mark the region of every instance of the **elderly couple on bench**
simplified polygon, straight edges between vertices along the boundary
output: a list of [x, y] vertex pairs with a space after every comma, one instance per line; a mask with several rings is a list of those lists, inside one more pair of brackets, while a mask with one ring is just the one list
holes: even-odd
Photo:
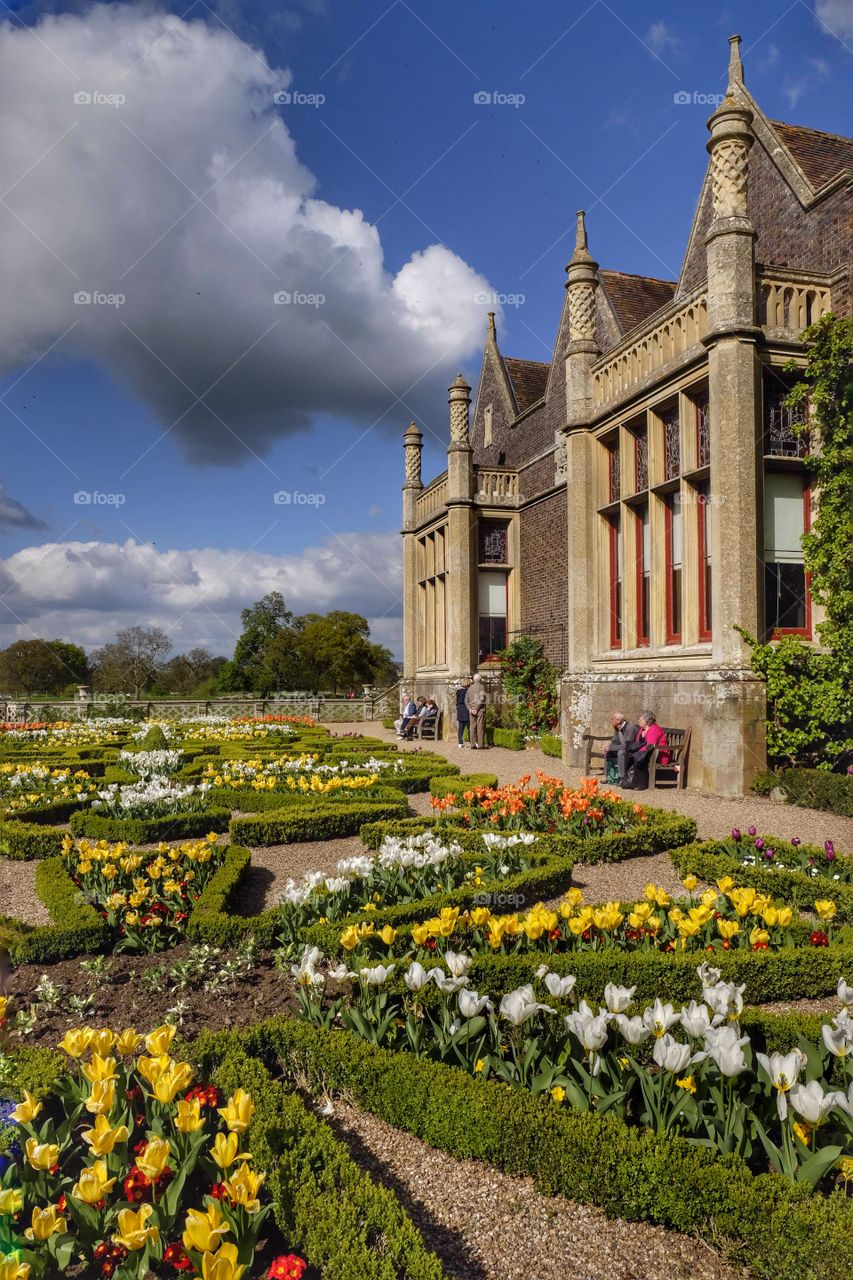
[[636, 726], [627, 721], [622, 712], [612, 712], [613, 736], [605, 752], [606, 781], [626, 789], [645, 790], [649, 788], [649, 763], [655, 749], [658, 748], [658, 765], [665, 766], [670, 763], [670, 753], [666, 750], [667, 742], [666, 733], [657, 723], [654, 713], [648, 710], [641, 713]]

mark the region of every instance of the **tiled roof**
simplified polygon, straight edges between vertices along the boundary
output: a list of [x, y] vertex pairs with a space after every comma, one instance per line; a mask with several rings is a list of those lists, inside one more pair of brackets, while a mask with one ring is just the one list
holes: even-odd
[[550, 364], [536, 361], [504, 357], [504, 364], [512, 385], [519, 411], [523, 412], [544, 395], [550, 370]]
[[602, 269], [598, 273], [624, 334], [671, 300], [675, 294], [676, 282]]
[[770, 125], [802, 169], [814, 189], [818, 189], [844, 169], [853, 166], [853, 139], [804, 127], [771, 120]]

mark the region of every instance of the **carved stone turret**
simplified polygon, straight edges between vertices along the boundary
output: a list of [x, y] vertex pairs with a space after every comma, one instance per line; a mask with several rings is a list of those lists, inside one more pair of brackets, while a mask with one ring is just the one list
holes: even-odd
[[599, 353], [596, 337], [596, 290], [598, 282], [598, 265], [589, 254], [584, 211], [578, 212], [574, 252], [566, 269], [568, 277], [569, 340], [565, 350], [566, 367], [567, 423], [572, 424], [588, 421], [592, 411], [593, 395], [591, 364]]
[[470, 431], [469, 426], [471, 395], [471, 388], [460, 372], [449, 388], [450, 422], [450, 448], [470, 448]]

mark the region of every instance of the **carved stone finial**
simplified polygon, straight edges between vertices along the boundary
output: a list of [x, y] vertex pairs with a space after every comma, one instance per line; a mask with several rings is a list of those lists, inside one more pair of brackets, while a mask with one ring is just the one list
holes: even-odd
[[751, 128], [752, 112], [728, 94], [707, 123], [711, 133], [707, 148], [711, 155], [712, 202], [714, 218], [748, 218], [748, 153], [754, 139]]
[[569, 265], [593, 262], [588, 250], [588, 242], [585, 221], [585, 211], [579, 210], [577, 214], [576, 235], [574, 251]]
[[495, 312], [491, 311], [487, 313], [488, 319], [488, 339], [493, 342], [496, 342], [496, 331]]
[[729, 37], [730, 49], [728, 72], [728, 82], [730, 87], [733, 83], [738, 83], [743, 84], [744, 80], [744, 75], [743, 66], [740, 53], [741, 37], [737, 34]]
[[450, 438], [451, 446], [470, 447], [469, 418], [471, 388], [460, 372], [449, 388], [450, 422]]
[[422, 488], [421, 466], [422, 446], [423, 437], [415, 422], [411, 422], [404, 435], [405, 465], [405, 487], [416, 488]]

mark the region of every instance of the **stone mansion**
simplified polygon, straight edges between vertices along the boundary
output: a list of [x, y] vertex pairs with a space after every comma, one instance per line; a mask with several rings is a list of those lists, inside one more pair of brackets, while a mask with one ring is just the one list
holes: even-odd
[[604, 733], [614, 706], [632, 719], [649, 706], [663, 725], [693, 730], [687, 784], [719, 794], [743, 793], [765, 761], [763, 684], [750, 670], [749, 651], [736, 626], [764, 639], [787, 631], [812, 639], [819, 611], [811, 605], [800, 543], [813, 502], [802, 455], [806, 445], [784, 403], [791, 379], [784, 366], [804, 359], [801, 330], [828, 312], [850, 315], [851, 140], [767, 119], [745, 86], [738, 37], [731, 37], [727, 94], [708, 122], [710, 158], [678, 280], [662, 280], [605, 269], [594, 260], [581, 212], [551, 361], [539, 362], [502, 355], [491, 315], [476, 395], [460, 374], [451, 386], [447, 471], [424, 485], [421, 476], [421, 433], [413, 423], [404, 434], [404, 685], [439, 701], [447, 732], [452, 729], [455, 685], [519, 634], [538, 637], [561, 675], [561, 730], [567, 762], [583, 763], [583, 733]]

